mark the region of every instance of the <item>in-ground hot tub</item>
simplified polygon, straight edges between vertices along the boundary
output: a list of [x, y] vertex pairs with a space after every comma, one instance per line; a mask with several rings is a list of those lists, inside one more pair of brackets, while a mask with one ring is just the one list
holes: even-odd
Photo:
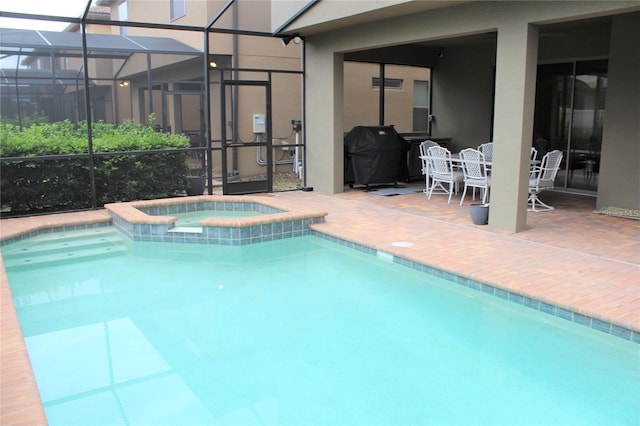
[[[254, 196], [211, 196], [186, 197], [108, 204], [104, 206], [112, 217], [114, 226], [134, 240], [145, 241], [178, 242], [238, 245], [308, 235], [312, 224], [323, 222], [327, 212], [296, 210], [279, 206], [277, 200]], [[212, 211], [211, 217], [205, 217], [198, 221], [198, 226], [176, 226], [179, 215], [186, 213]], [[236, 212], [237, 215], [222, 214], [217, 216], [214, 212]]]

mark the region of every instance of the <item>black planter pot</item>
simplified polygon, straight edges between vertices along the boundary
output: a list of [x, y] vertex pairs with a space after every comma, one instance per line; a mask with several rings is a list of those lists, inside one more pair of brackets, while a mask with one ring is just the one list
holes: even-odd
[[489, 208], [489, 204], [470, 204], [470, 213], [473, 223], [477, 225], [488, 225]]
[[203, 195], [205, 190], [206, 182], [206, 177], [187, 177], [189, 185], [187, 189], [187, 195], [191, 196], [196, 195]]

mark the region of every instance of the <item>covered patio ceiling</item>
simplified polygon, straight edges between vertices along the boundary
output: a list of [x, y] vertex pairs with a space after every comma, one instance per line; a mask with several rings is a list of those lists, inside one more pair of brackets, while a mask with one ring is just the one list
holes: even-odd
[[[435, 61], [435, 55], [449, 48], [468, 46], [486, 46], [495, 45], [498, 35], [496, 31], [492, 31], [439, 39], [421, 41], [407, 44], [377, 48], [345, 53], [345, 60], [368, 62], [379, 62], [382, 57], [385, 63], [416, 66], [432, 66]], [[555, 43], [558, 39], [572, 35], [577, 37], [581, 34], [596, 33], [608, 34], [611, 26], [611, 16], [548, 24], [540, 24], [539, 29], [540, 45], [542, 49], [550, 43]]]

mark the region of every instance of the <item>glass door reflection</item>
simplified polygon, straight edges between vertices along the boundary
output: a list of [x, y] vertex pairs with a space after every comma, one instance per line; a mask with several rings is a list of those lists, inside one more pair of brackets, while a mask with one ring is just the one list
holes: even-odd
[[565, 190], [593, 193], [597, 192], [607, 79], [607, 60], [595, 60], [568, 63], [539, 65], [538, 71], [534, 131], [534, 141], [546, 140], [546, 143], [537, 142], [536, 146], [540, 157], [550, 150], [558, 149], [564, 152], [563, 167], [556, 180], [556, 187]]

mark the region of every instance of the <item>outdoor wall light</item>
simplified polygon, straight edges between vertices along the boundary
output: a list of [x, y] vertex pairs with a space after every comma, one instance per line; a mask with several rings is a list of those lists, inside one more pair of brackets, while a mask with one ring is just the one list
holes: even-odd
[[131, 83], [127, 80], [122, 80], [119, 84], [119, 86], [125, 88], [123, 87], [128, 87], [130, 84]]
[[302, 43], [302, 38], [299, 36], [296, 35], [292, 36], [286, 36], [282, 37], [282, 45], [286, 47], [292, 40], [294, 44], [298, 45]]
[[214, 61], [210, 61], [209, 63], [209, 67], [211, 68], [215, 68], [217, 67], [217, 63]]

